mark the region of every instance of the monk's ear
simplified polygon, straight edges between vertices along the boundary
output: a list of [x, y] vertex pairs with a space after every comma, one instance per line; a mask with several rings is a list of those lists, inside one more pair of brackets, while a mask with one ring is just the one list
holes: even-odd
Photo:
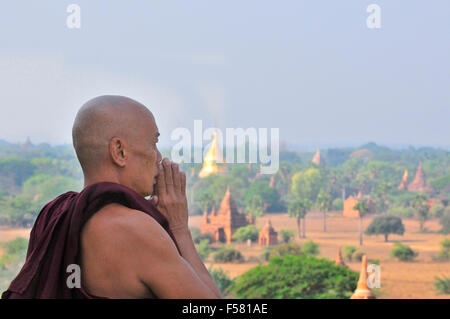
[[125, 145], [124, 140], [118, 137], [114, 137], [110, 140], [109, 147], [109, 153], [112, 160], [114, 164], [118, 165], [120, 167], [125, 167], [127, 158], [127, 153], [125, 149]]

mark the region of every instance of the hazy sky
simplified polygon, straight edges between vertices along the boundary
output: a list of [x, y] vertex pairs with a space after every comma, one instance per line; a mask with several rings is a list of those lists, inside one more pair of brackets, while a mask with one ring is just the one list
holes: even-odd
[[[78, 108], [90, 98], [104, 94], [116, 94], [129, 96], [147, 105], [155, 114], [162, 136], [161, 143], [168, 144], [171, 131], [177, 127], [192, 128], [194, 119], [203, 119], [205, 127], [280, 127], [280, 139], [289, 145], [300, 144], [316, 145], [351, 144], [373, 141], [381, 144], [450, 145], [450, 1], [362, 1], [263, 1], [259, 0], [211, 1], [76, 1], [36, 1], [2, 0], [0, 7], [0, 138], [13, 142], [24, 141], [29, 135], [33, 142], [71, 143], [71, 127]], [[81, 9], [81, 29], [70, 29], [66, 27], [67, 5], [77, 3]], [[377, 3], [381, 9], [381, 29], [370, 29], [366, 27], [367, 5]]]

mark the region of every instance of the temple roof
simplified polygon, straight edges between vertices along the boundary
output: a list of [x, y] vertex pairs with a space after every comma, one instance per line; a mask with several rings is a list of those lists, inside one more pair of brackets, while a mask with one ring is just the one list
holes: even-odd
[[317, 165], [320, 165], [321, 161], [321, 157], [320, 148], [318, 148], [312, 160], [312, 164], [313, 163]]

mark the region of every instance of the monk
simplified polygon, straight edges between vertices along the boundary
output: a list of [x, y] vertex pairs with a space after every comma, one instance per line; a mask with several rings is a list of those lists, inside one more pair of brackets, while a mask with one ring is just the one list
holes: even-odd
[[[196, 251], [188, 225], [188, 212], [186, 196], [186, 174], [180, 170], [178, 165], [162, 157], [157, 147], [159, 132], [152, 113], [143, 105], [129, 98], [120, 96], [100, 96], [85, 103], [77, 114], [73, 127], [73, 144], [84, 175], [84, 188], [80, 193], [68, 192], [59, 196], [42, 209], [32, 229], [25, 264], [2, 298], [181, 298], [185, 299], [206, 298], [222, 298], [218, 288]], [[73, 275], [78, 266], [80, 270], [80, 283], [77, 287]]]

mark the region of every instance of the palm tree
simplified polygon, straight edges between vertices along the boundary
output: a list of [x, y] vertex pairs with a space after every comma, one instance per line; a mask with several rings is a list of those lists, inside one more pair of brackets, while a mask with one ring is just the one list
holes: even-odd
[[424, 224], [427, 219], [428, 219], [429, 207], [427, 204], [427, 196], [423, 194], [417, 194], [413, 201], [412, 205], [416, 212], [416, 214], [419, 220], [420, 230], [422, 232], [424, 228]]
[[359, 212], [360, 221], [359, 225], [360, 241], [360, 246], [364, 245], [363, 244], [362, 225], [362, 220], [365, 215], [370, 212], [370, 208], [368, 204], [365, 201], [361, 200], [353, 208]]
[[[289, 203], [288, 208], [288, 212], [290, 217], [296, 217], [297, 219], [297, 224], [298, 236], [299, 238], [303, 237], [304, 238], [306, 237], [305, 226], [305, 218], [308, 211], [311, 208], [312, 204], [310, 200], [305, 198], [301, 199], [297, 198]], [[300, 234], [301, 219], [303, 219], [303, 235]]]
[[326, 232], [326, 214], [331, 208], [331, 196], [327, 193], [326, 193], [322, 189], [317, 198], [316, 204], [319, 209], [323, 214], [323, 231]]

